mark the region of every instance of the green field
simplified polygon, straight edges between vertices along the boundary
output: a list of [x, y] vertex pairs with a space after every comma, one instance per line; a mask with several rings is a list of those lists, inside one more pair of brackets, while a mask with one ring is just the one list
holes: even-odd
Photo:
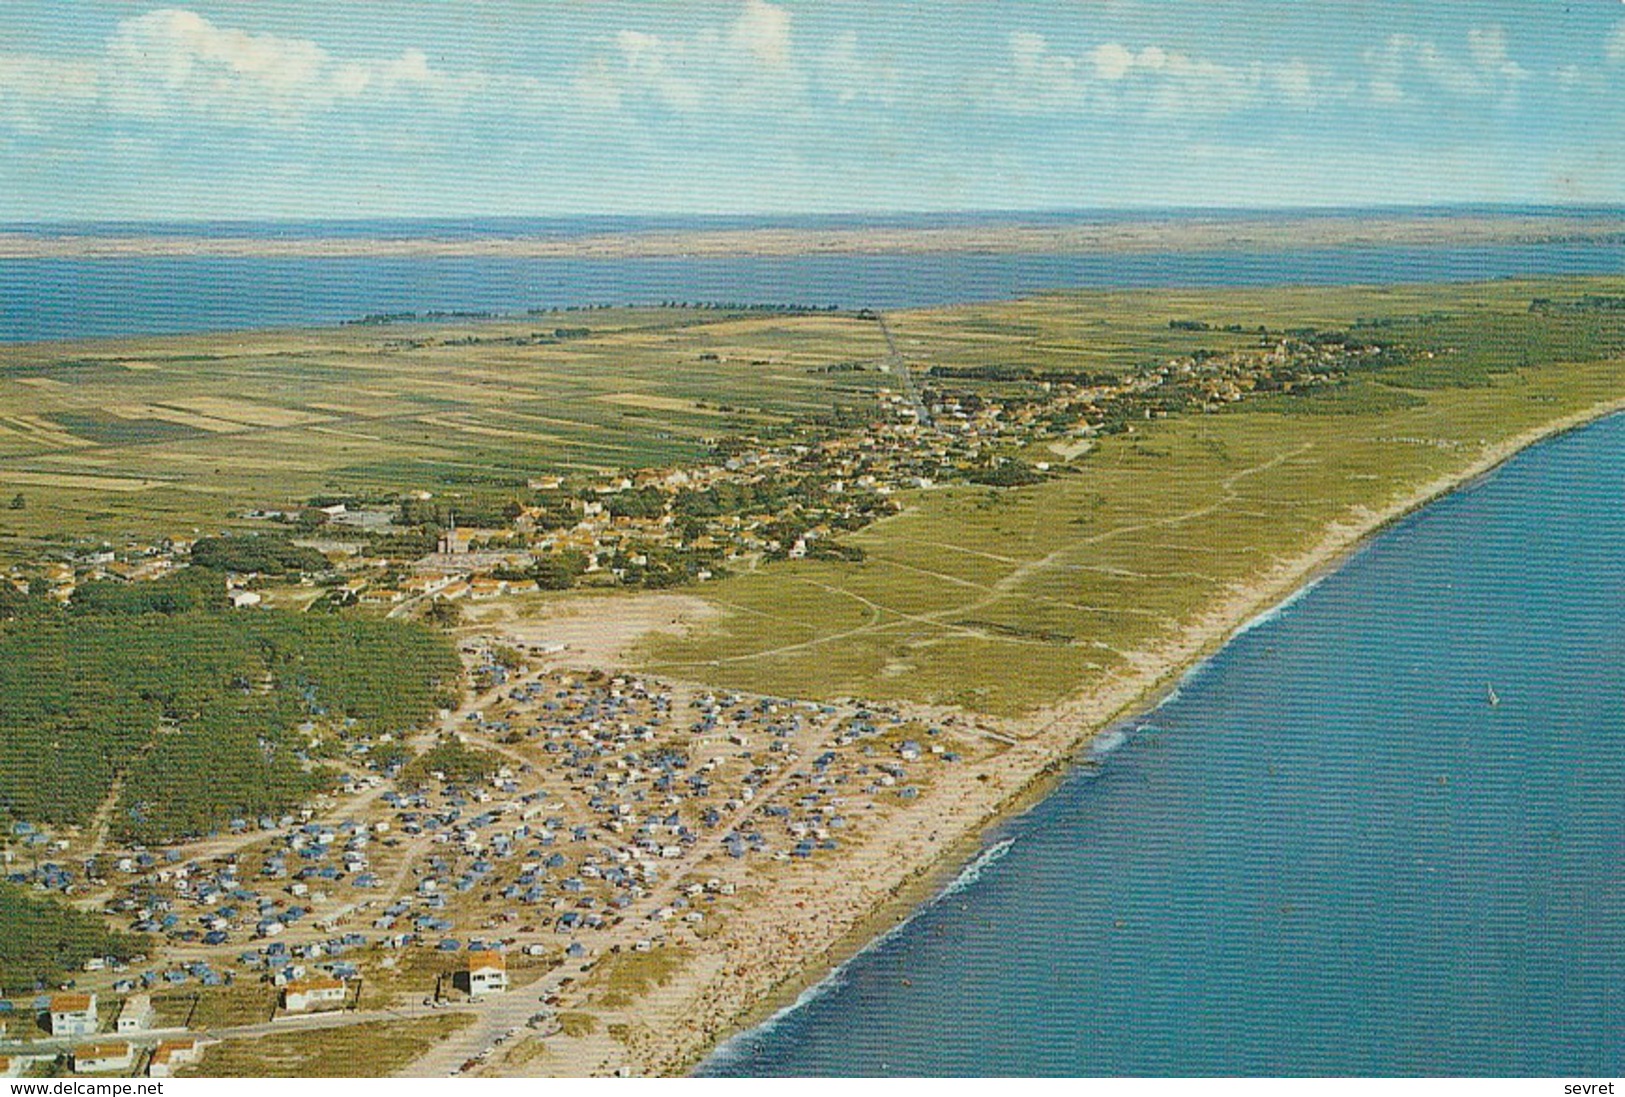
[[[1177, 357], [1254, 349], [1297, 329], [1344, 330], [1401, 352], [1330, 387], [1252, 397], [1218, 411], [1145, 421], [1073, 458], [1036, 443], [1019, 456], [1071, 469], [1031, 488], [952, 486], [902, 493], [903, 512], [842, 539], [864, 550], [865, 562], [779, 562], [691, 590], [724, 611], [691, 636], [649, 642], [641, 658], [662, 673], [773, 693], [913, 699], [1014, 715], [1109, 679], [1281, 558], [1312, 546], [1329, 522], [1390, 503], [1425, 482], [1468, 466], [1490, 443], [1625, 393], [1625, 311], [1606, 303], [1622, 294], [1619, 279], [1569, 279], [1470, 285], [1057, 293], [1015, 302], [908, 311], [887, 316], [899, 348], [923, 383], [966, 393], [1039, 393], [1046, 377], [1112, 376]], [[806, 424], [871, 409], [877, 390], [896, 388], [878, 326], [865, 315], [724, 314], [703, 310], [600, 311], [510, 320], [8, 348], [0, 352], [0, 492], [23, 494], [23, 507], [0, 509], [0, 551], [34, 555], [45, 538], [155, 536], [222, 524], [241, 509], [296, 504], [321, 495], [434, 491], [437, 497], [523, 495], [528, 476], [700, 461], [720, 438], [787, 439]]]
[[[679, 463], [702, 457], [717, 435], [770, 433], [843, 405], [867, 406], [884, 376], [871, 372], [824, 372], [828, 366], [881, 356], [884, 347], [875, 323], [846, 316], [734, 315], [707, 310], [601, 311], [469, 325], [388, 324], [308, 331], [0, 347], [0, 486], [8, 501], [20, 491], [26, 506], [0, 510], [0, 554], [25, 555], [38, 539], [105, 538], [113, 542], [218, 529], [236, 511], [297, 505], [319, 496], [430, 490], [440, 495], [514, 492], [536, 475]], [[591, 334], [553, 339], [562, 324]]]
[[649, 668], [738, 688], [811, 697], [855, 696], [943, 703], [1014, 716], [1111, 680], [1278, 560], [1313, 547], [1329, 523], [1389, 504], [1429, 481], [1468, 466], [1486, 445], [1625, 393], [1625, 312], [1531, 313], [1531, 297], [1618, 292], [1618, 283], [1284, 290], [1182, 294], [1055, 295], [1025, 302], [909, 314], [892, 323], [907, 351], [933, 362], [1012, 362], [1024, 368], [1105, 370], [1201, 345], [1222, 348], [1247, 336], [1169, 330], [1169, 319], [1192, 318], [1218, 326], [1344, 328], [1359, 322], [1413, 350], [1407, 362], [1322, 392], [1242, 401], [1224, 412], [1145, 422], [1131, 434], [1104, 437], [1075, 472], [1032, 487], [1001, 491], [962, 486], [909, 493], [904, 512], [849, 537], [867, 553], [862, 565], [791, 561], [698, 590], [723, 613], [687, 639], [661, 637], [643, 649]]

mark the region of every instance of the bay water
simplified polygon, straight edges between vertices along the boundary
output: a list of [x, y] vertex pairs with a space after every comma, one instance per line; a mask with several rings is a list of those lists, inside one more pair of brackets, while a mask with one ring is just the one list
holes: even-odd
[[1617, 274], [1625, 270], [1625, 241], [1469, 246], [1346, 246], [1268, 251], [1220, 251], [1142, 254], [821, 254], [786, 256], [578, 258], [445, 257], [198, 257], [46, 258], [0, 260], [0, 343], [326, 325], [377, 314], [440, 311], [499, 312], [668, 302], [780, 304], [890, 309], [1005, 299], [1063, 288], [1153, 288], [1453, 281], [1568, 274]]

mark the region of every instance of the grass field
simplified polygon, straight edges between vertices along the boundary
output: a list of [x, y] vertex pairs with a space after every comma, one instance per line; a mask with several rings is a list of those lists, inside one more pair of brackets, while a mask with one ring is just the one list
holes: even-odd
[[1531, 317], [1530, 294], [1572, 290], [1505, 283], [1491, 286], [1339, 290], [1311, 289], [1192, 294], [1055, 295], [1030, 301], [905, 315], [893, 322], [901, 343], [930, 361], [993, 362], [1101, 370], [1190, 347], [1193, 339], [1213, 348], [1243, 336], [1168, 330], [1168, 319], [1189, 318], [1246, 328], [1345, 327], [1362, 318], [1420, 351], [1411, 364], [1325, 395], [1243, 402], [1225, 413], [1146, 422], [1132, 434], [1103, 438], [1074, 474], [1006, 492], [963, 486], [909, 493], [904, 512], [850, 537], [868, 557], [861, 565], [793, 561], [698, 590], [723, 612], [686, 638], [658, 637], [643, 648], [652, 669], [737, 688], [812, 697], [856, 696], [950, 704], [1001, 715], [1019, 715], [1107, 681], [1280, 559], [1311, 549], [1329, 523], [1387, 504], [1472, 462], [1485, 447], [1579, 409], [1625, 394], [1625, 317]]
[[[25, 507], [0, 511], [0, 551], [16, 555], [34, 539], [90, 536], [115, 542], [217, 528], [236, 510], [297, 504], [319, 495], [430, 490], [438, 494], [520, 489], [537, 474], [670, 464], [700, 458], [715, 435], [770, 431], [840, 404], [867, 406], [884, 376], [873, 372], [820, 372], [829, 365], [880, 357], [884, 347], [874, 322], [841, 316], [733, 315], [708, 311], [596, 311], [462, 326], [370, 325], [311, 331], [0, 347], [0, 488], [24, 494]], [[591, 329], [586, 337], [528, 342], [565, 324]]]
[[[1112, 675], [1281, 557], [1307, 549], [1329, 522], [1390, 502], [1429, 480], [1467, 466], [1488, 445], [1625, 391], [1625, 310], [1532, 310], [1532, 300], [1621, 294], [1619, 279], [1573, 279], [1469, 285], [1060, 293], [1014, 302], [912, 311], [888, 316], [899, 349], [921, 373], [1000, 367], [995, 379], [940, 381], [958, 389], [1035, 389], [1045, 374], [1112, 373], [1169, 358], [1259, 345], [1258, 329], [1344, 328], [1408, 348], [1405, 362], [1314, 395], [1249, 399], [1221, 413], [1143, 422], [1133, 433], [1103, 437], [1070, 474], [1018, 490], [957, 486], [905, 493], [903, 511], [848, 538], [866, 551], [865, 563], [784, 562], [693, 590], [724, 611], [687, 638], [659, 637], [641, 651], [646, 665], [669, 674], [773, 693], [818, 697], [853, 695], [948, 703], [999, 714], [1022, 713]], [[415, 325], [0, 349], [0, 491], [23, 493], [25, 508], [0, 510], [0, 552], [59, 535], [148, 536], [222, 523], [233, 510], [300, 502], [320, 493], [510, 489], [537, 473], [666, 464], [700, 458], [718, 436], [774, 433], [839, 407], [861, 409], [898, 379], [878, 369], [885, 350], [877, 325], [865, 317], [638, 310], [442, 326]], [[562, 339], [525, 339], [567, 325], [591, 329]], [[1034, 446], [1029, 461], [1055, 460], [1049, 446]]]
[[468, 1014], [450, 1014], [431, 1018], [352, 1025], [337, 1031], [292, 1032], [253, 1039], [228, 1041], [211, 1047], [199, 1065], [182, 1070], [182, 1076], [223, 1077], [304, 1077], [308, 1078], [383, 1077], [405, 1066], [439, 1040], [472, 1022]]

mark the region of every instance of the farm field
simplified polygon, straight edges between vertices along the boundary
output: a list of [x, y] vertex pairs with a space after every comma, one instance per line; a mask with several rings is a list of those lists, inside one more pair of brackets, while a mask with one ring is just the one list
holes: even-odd
[[[0, 512], [0, 557], [30, 559], [42, 544], [101, 539], [113, 544], [229, 528], [245, 510], [294, 506], [325, 497], [391, 498], [427, 490], [448, 499], [522, 494], [532, 477], [680, 464], [702, 458], [719, 437], [785, 438], [800, 424], [873, 411], [876, 394], [898, 382], [879, 368], [887, 350], [875, 321], [862, 315], [651, 309], [581, 311], [497, 320], [367, 324], [325, 329], [0, 347], [0, 486], [24, 505]], [[1275, 330], [1450, 312], [1410, 333], [1443, 340], [1456, 324], [1508, 323], [1507, 341], [1482, 340], [1531, 360], [1564, 355], [1567, 332], [1526, 330], [1530, 297], [1607, 291], [1595, 279], [1473, 286], [1064, 293], [1013, 302], [913, 311], [889, 316], [899, 352], [921, 372], [936, 366], [958, 386], [1008, 392], [1008, 380], [960, 376], [968, 371], [1108, 373], [1170, 356], [1227, 351], [1256, 344], [1259, 325]], [[1210, 330], [1171, 329], [1168, 320], [1200, 318]], [[1597, 354], [1593, 339], [1575, 358]], [[1424, 384], [1454, 384], [1448, 373]]]
[[244, 509], [295, 505], [321, 495], [519, 491], [536, 475], [670, 464], [698, 458], [717, 435], [768, 432], [840, 404], [867, 405], [881, 374], [818, 371], [845, 361], [879, 358], [884, 346], [875, 323], [846, 316], [731, 316], [707, 310], [585, 312], [460, 325], [366, 324], [326, 330], [0, 347], [0, 483], [28, 504], [0, 515], [0, 554], [23, 555], [36, 538], [146, 538], [219, 528]]
[[[1620, 309], [1532, 309], [1535, 300], [1612, 299], [1618, 280], [1570, 279], [1471, 285], [1058, 293], [1018, 301], [896, 313], [887, 317], [896, 347], [921, 383], [992, 395], [1038, 391], [1047, 377], [1108, 376], [1169, 358], [1256, 348], [1261, 330], [1351, 329], [1407, 348], [1406, 360], [1310, 395], [1254, 397], [1216, 413], [1149, 420], [1067, 452], [1039, 443], [1016, 455], [1030, 462], [1067, 462], [1068, 473], [1015, 490], [963, 484], [899, 493], [902, 511], [850, 536], [865, 562], [779, 561], [693, 590], [720, 612], [684, 635], [654, 635], [638, 653], [646, 669], [725, 686], [811, 697], [858, 696], [941, 704], [1012, 717], [1129, 674], [1154, 649], [1286, 558], [1311, 548], [1330, 524], [1378, 510], [1525, 430], [1618, 395], [1625, 328]], [[230, 524], [242, 511], [334, 496], [388, 499], [423, 490], [445, 499], [524, 497], [528, 478], [693, 463], [728, 438], [785, 442], [808, 424], [873, 413], [878, 396], [899, 386], [879, 327], [870, 315], [747, 313], [670, 309], [578, 312], [492, 321], [354, 325], [336, 329], [0, 349], [0, 484], [28, 505], [0, 512], [0, 551], [31, 555], [42, 539], [155, 537]]]

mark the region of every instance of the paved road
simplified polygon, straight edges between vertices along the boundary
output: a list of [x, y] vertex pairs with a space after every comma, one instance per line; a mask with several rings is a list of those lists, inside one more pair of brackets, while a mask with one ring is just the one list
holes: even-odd
[[897, 347], [884, 315], [876, 314], [876, 319], [887, 346], [886, 362], [898, 375], [905, 393], [915, 413], [917, 422], [922, 426], [930, 426], [932, 421], [929, 410], [915, 384], [910, 366]]
[[213, 1029], [186, 1030], [177, 1028], [148, 1030], [126, 1036], [106, 1032], [77, 1037], [50, 1038], [29, 1042], [0, 1042], [0, 1054], [25, 1056], [58, 1055], [83, 1045], [124, 1039], [141, 1046], [154, 1046], [161, 1040], [189, 1034], [221, 1039], [248, 1039], [293, 1031], [325, 1030], [372, 1022], [411, 1020], [451, 1012], [466, 1012], [473, 1007], [461, 1004], [450, 1004], [434, 1009], [416, 1003], [398, 1008], [361, 1011], [338, 1011], [284, 1015], [272, 1021]]

